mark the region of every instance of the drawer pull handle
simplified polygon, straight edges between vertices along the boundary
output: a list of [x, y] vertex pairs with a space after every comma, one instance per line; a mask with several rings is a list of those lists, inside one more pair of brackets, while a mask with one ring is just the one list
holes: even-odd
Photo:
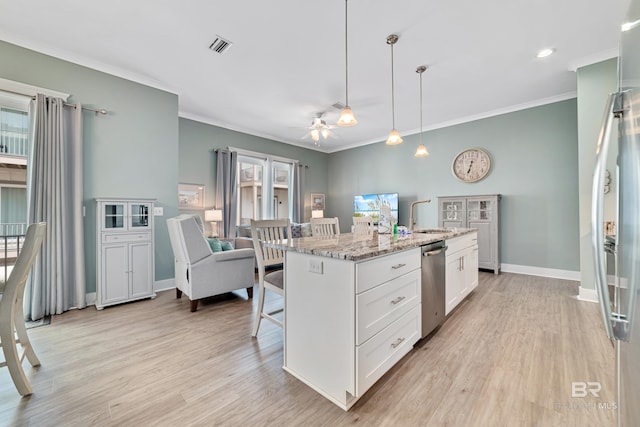
[[391, 304], [395, 305], [399, 303], [405, 299], [407, 297], [403, 296], [400, 296], [395, 299], [391, 301]]
[[392, 270], [393, 269], [395, 270], [403, 267], [407, 265], [405, 263], [402, 263], [392, 266]]
[[395, 349], [396, 348], [406, 339], [404, 338], [398, 338], [395, 342], [391, 344], [391, 347]]

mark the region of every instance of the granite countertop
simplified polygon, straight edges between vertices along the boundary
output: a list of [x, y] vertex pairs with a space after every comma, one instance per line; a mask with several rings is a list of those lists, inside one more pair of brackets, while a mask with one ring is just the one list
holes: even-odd
[[356, 235], [352, 233], [344, 233], [336, 236], [320, 237], [307, 237], [291, 239], [291, 241], [275, 242], [270, 242], [266, 245], [276, 248], [306, 254], [353, 261], [359, 261], [385, 254], [414, 248], [437, 241], [449, 239], [476, 231], [474, 228], [457, 228], [453, 229], [422, 229], [410, 234], [401, 235], [385, 234], [379, 234], [375, 232], [372, 236], [366, 235]]

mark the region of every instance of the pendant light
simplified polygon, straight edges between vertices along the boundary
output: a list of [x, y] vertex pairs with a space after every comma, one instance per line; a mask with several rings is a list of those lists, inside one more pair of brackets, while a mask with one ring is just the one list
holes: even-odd
[[347, 4], [348, 0], [345, 0], [345, 106], [341, 113], [336, 125], [343, 127], [348, 127], [356, 125], [357, 121], [351, 108], [349, 105], [348, 92], [348, 9]]
[[429, 155], [429, 153], [424, 145], [422, 140], [423, 136], [423, 102], [422, 98], [423, 94], [422, 83], [422, 73], [428, 68], [422, 64], [421, 66], [417, 67], [416, 71], [419, 75], [419, 79], [420, 83], [419, 87], [420, 89], [420, 97], [419, 95], [420, 103], [420, 134], [419, 138], [420, 142], [415, 154], [415, 157], [425, 157]]
[[386, 41], [391, 47], [391, 84], [392, 106], [392, 129], [387, 139], [386, 144], [389, 145], [397, 145], [403, 142], [403, 141], [398, 132], [395, 128], [395, 109], [394, 86], [394, 67], [393, 48], [394, 44], [398, 41], [398, 37], [396, 34], [392, 34], [387, 37]]

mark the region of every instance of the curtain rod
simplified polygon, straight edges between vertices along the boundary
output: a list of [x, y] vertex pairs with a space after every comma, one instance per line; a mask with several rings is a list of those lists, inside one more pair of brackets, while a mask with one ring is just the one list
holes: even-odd
[[[82, 106], [81, 108], [84, 110], [93, 112], [97, 115], [99, 114], [103, 115], [107, 115], [108, 111], [104, 109], [97, 109], [89, 107]], [[36, 98], [36, 97], [31, 95], [17, 92], [4, 89], [0, 89], [0, 91], [17, 95], [22, 96], [29, 97], [33, 100], [37, 99]], [[63, 105], [67, 107], [73, 107], [74, 109], [78, 107], [76, 106], [78, 105], [69, 103], [63, 101]]]
[[[218, 153], [218, 152], [229, 153], [235, 151], [236, 153], [238, 149], [231, 147], [227, 148], [217, 148], [213, 149], [213, 152]], [[300, 161], [291, 159], [292, 160], [292, 164], [294, 164], [300, 167], [310, 168], [310, 166], [305, 164], [302, 164]], [[265, 154], [265, 158], [270, 155]], [[261, 153], [255, 153], [258, 154], [263, 154]], [[276, 161], [278, 161], [277, 159], [276, 157]]]

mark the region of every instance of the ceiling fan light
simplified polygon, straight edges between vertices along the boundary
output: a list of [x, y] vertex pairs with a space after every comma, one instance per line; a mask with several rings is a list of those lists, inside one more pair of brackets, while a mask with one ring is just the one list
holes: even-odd
[[422, 144], [420, 144], [417, 149], [415, 154], [413, 155], [416, 157], [425, 157], [429, 155], [429, 152], [428, 152], [426, 147]]
[[386, 142], [387, 145], [396, 145], [400, 144], [404, 141], [403, 140], [400, 136], [399, 132], [395, 129], [392, 129], [392, 130], [389, 134], [388, 138]]
[[327, 139], [329, 137], [330, 133], [329, 129], [325, 128], [323, 129], [322, 129], [321, 133], [324, 139]]
[[342, 111], [340, 115], [339, 119], [337, 123], [338, 126], [345, 127], [353, 126], [357, 124], [357, 121], [355, 117], [353, 112], [349, 106], [346, 106]]
[[320, 132], [317, 130], [319, 129], [312, 129], [310, 133], [311, 137], [314, 142], [318, 142], [320, 138]]

